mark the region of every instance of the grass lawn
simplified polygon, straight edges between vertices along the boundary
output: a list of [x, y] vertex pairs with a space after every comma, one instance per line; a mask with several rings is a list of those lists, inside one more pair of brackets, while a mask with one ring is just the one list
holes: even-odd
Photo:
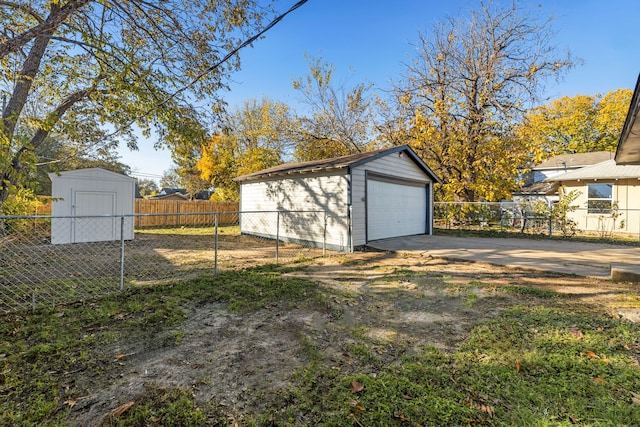
[[[356, 259], [347, 256], [326, 260], [302, 262], [289, 267], [271, 265], [223, 273], [215, 278], [200, 278], [174, 285], [138, 288], [124, 294], [48, 310], [3, 316], [0, 325], [0, 425], [66, 426], [87, 423], [108, 426], [313, 426], [637, 426], [640, 422], [640, 325], [617, 315], [614, 308], [640, 309], [640, 295], [636, 287], [584, 279], [519, 272], [501, 268], [415, 259], [389, 260], [366, 254]], [[144, 373], [162, 359], [168, 369], [155, 376]], [[562, 292], [567, 286], [582, 286], [586, 292]], [[130, 387], [133, 378], [144, 377], [137, 389]]]

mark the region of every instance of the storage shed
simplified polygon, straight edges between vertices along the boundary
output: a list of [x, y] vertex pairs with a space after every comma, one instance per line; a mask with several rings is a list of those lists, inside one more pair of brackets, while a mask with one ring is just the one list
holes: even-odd
[[[408, 145], [393, 148], [316, 161], [285, 164], [236, 178], [240, 183], [240, 211], [244, 213], [240, 223], [241, 233], [274, 238], [337, 250], [351, 251], [374, 240], [400, 236], [432, 233], [433, 213], [433, 184], [442, 182]], [[277, 223], [272, 219], [267, 219], [266, 212], [279, 212]]]
[[56, 244], [120, 240], [122, 231], [126, 240], [134, 239], [133, 216], [125, 217], [123, 225], [121, 215], [133, 215], [136, 179], [99, 168], [88, 168], [49, 174], [52, 184], [52, 214], [51, 243]]

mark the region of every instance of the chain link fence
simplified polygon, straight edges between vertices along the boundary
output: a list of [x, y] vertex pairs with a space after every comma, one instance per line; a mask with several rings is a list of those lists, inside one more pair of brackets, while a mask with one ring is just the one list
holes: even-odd
[[640, 210], [615, 208], [595, 213], [586, 208], [541, 202], [435, 202], [434, 207], [434, 228], [448, 229], [494, 231], [565, 237], [582, 236], [598, 238], [605, 240], [615, 239], [640, 242]]
[[327, 216], [324, 212], [200, 212], [158, 215], [86, 216], [62, 217], [40, 216], [0, 217], [0, 312], [4, 313], [89, 299], [135, 286], [160, 284], [207, 275], [214, 275], [221, 270], [245, 268], [254, 265], [277, 262], [292, 262], [325, 255], [327, 251], [325, 239]]

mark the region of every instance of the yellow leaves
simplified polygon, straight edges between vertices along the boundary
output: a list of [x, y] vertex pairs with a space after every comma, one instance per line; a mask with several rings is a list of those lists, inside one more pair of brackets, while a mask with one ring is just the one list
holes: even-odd
[[519, 359], [517, 359], [515, 363], [516, 372], [518, 372], [519, 373], [521, 369], [521, 363]]
[[596, 359], [600, 359], [600, 358], [597, 354], [592, 351], [586, 351], [585, 353], [589, 358]]
[[573, 97], [561, 97], [530, 111], [518, 131], [519, 137], [531, 140], [534, 147], [541, 147], [550, 156], [570, 150], [577, 152], [585, 152], [605, 150], [614, 150], [625, 119], [631, 95], [631, 91], [627, 89], [620, 89], [608, 93], [603, 97], [599, 95], [592, 96], [580, 95]]

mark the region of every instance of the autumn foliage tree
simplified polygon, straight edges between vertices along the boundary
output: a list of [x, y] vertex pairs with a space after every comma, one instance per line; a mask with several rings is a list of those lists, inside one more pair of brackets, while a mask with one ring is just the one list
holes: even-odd
[[214, 200], [239, 200], [239, 184], [234, 181], [236, 177], [280, 164], [290, 155], [291, 149], [290, 137], [292, 120], [289, 107], [282, 103], [264, 99], [260, 101], [249, 100], [224, 120], [221, 131], [212, 136], [201, 146], [199, 159], [196, 165], [201, 177], [215, 187]]
[[160, 2], [141, 0], [16, 0], [0, 3], [0, 86], [4, 107], [0, 123], [0, 209], [12, 192], [17, 192], [24, 183], [24, 178], [38, 161], [36, 150], [52, 136], [72, 144], [79, 156], [123, 140], [134, 149], [138, 141], [133, 123], [147, 136], [154, 130], [159, 138], [158, 145], [170, 144], [173, 135], [192, 123], [194, 112], [201, 117], [205, 112], [196, 108], [203, 101], [216, 106], [220, 89], [224, 88], [227, 74], [239, 66], [238, 57], [221, 64], [221, 58], [258, 27], [262, 18], [270, 13], [265, 2], [246, 0], [199, 0], [181, 1], [169, 0]]
[[515, 2], [504, 7], [484, 2], [466, 18], [450, 18], [436, 25], [430, 33], [420, 35], [413, 61], [407, 65], [404, 78], [395, 88], [397, 110], [401, 112], [392, 126], [386, 128], [396, 143], [409, 143], [444, 181], [442, 199], [462, 201], [497, 200], [509, 196], [517, 171], [532, 148], [527, 142], [517, 138], [514, 129], [521, 120], [528, 106], [537, 101], [544, 81], [548, 78], [558, 76], [573, 64], [570, 54], [559, 54], [552, 42], [553, 36], [551, 20], [544, 20]]
[[545, 105], [535, 108], [527, 114], [519, 131], [519, 137], [530, 142], [539, 148], [537, 161], [559, 154], [570, 153], [580, 153], [598, 151], [615, 151], [625, 120], [632, 95], [632, 91], [628, 89], [619, 89], [603, 95], [582, 95], [558, 98]]

